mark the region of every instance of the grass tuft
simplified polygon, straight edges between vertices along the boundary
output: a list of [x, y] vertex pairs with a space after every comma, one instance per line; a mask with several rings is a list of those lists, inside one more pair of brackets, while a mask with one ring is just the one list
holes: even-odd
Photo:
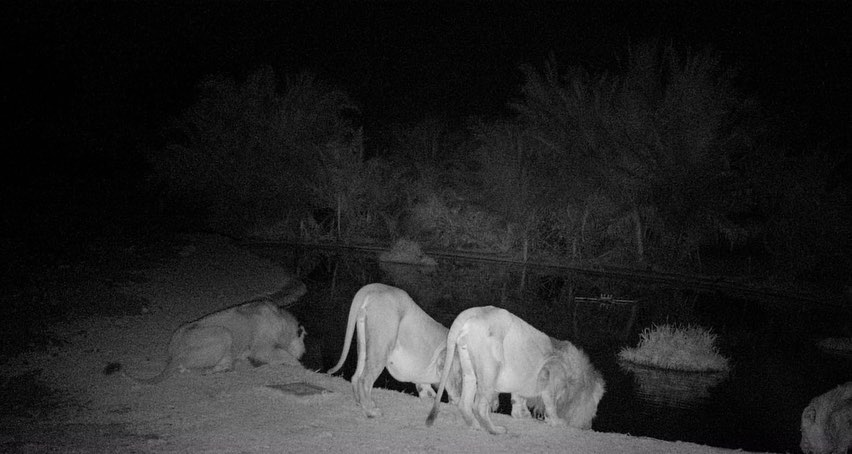
[[729, 369], [728, 359], [720, 354], [715, 346], [716, 336], [710, 330], [699, 326], [675, 326], [668, 324], [663, 324], [644, 329], [640, 335], [639, 344], [634, 348], [625, 347], [619, 353], [620, 359], [638, 364], [666, 369], [686, 371], [724, 371]]

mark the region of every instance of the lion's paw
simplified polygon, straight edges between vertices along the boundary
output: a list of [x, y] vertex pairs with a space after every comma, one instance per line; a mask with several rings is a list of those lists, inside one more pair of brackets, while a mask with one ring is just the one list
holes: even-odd
[[377, 407], [375, 407], [371, 409], [364, 409], [365, 413], [368, 418], [374, 418], [381, 417], [383, 414], [381, 410]]
[[567, 425], [566, 421], [560, 418], [547, 418], [546, 421], [547, 424], [553, 426], [565, 426]]
[[425, 400], [434, 401], [437, 395], [436, 391], [429, 385], [422, 385], [418, 384], [416, 387], [420, 399]]
[[528, 419], [533, 418], [528, 408], [519, 406], [515, 406], [513, 405], [512, 409], [511, 416], [516, 419]]
[[507, 428], [504, 426], [495, 426], [497, 425], [493, 426], [493, 430], [489, 431], [493, 434], [503, 434], [507, 433]]

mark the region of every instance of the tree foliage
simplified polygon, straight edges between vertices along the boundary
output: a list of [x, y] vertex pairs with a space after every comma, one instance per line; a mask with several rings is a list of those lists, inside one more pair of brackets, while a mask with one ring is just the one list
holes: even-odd
[[335, 178], [348, 178], [353, 171], [339, 168], [361, 166], [360, 152], [355, 151], [355, 156], [342, 156], [351, 150], [352, 131], [342, 115], [345, 110], [354, 108], [347, 94], [321, 84], [308, 72], [286, 78], [282, 92], [272, 68], [264, 67], [251, 74], [242, 83], [222, 75], [209, 76], [199, 84], [197, 101], [185, 111], [174, 124], [175, 140], [150, 158], [155, 177], [167, 194], [188, 200], [198, 200], [213, 226], [226, 230], [242, 229], [245, 225], [293, 211], [305, 213], [340, 198], [336, 195], [315, 198], [317, 190], [338, 191], [342, 183], [326, 183]]
[[716, 237], [726, 215], [717, 201], [727, 199], [725, 180], [729, 173], [731, 157], [748, 137], [748, 131], [730, 127], [750, 102], [738, 94], [732, 84], [732, 73], [723, 69], [718, 55], [709, 50], [690, 54], [651, 43], [630, 47], [623, 65], [618, 71], [592, 74], [576, 66], [560, 73], [554, 61], [548, 62], [541, 74], [530, 67], [523, 68], [526, 77], [521, 99], [512, 104], [525, 135], [532, 139], [521, 167], [528, 169], [529, 186], [540, 187], [545, 192], [535, 199], [548, 206], [548, 211], [575, 217], [564, 225], [575, 226], [569, 236], [578, 237], [577, 229], [597, 228], [597, 235], [611, 236], [597, 241], [603, 249], [588, 251], [597, 256], [612, 254], [614, 248], [628, 248], [635, 259], [643, 260], [656, 253], [676, 254], [681, 259], [691, 257], [704, 242]]

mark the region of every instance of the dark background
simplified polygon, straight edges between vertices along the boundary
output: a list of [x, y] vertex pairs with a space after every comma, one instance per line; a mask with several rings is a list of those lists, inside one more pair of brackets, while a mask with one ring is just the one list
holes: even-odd
[[604, 70], [616, 64], [628, 45], [651, 39], [696, 49], [709, 45], [723, 54], [724, 63], [739, 69], [738, 88], [758, 98], [777, 126], [777, 140], [793, 150], [819, 146], [846, 154], [850, 140], [850, 101], [848, 67], [852, 62], [847, 2], [555, 2], [551, 3], [347, 2], [338, 5], [280, 2], [56, 2], [13, 2], [2, 7], [5, 80], [2, 98], [8, 116], [4, 141], [5, 229], [20, 224], [12, 219], [33, 216], [35, 208], [68, 205], [71, 198], [102, 210], [126, 203], [144, 181], [146, 166], [140, 150], [163, 145], [162, 127], [193, 102], [196, 84], [207, 74], [220, 73], [240, 77], [267, 63], [281, 76], [307, 69], [350, 93], [360, 105], [365, 134], [390, 122], [414, 121], [431, 115], [462, 119], [469, 115], [502, 115], [508, 100], [519, 95], [521, 63], [540, 67], [550, 54], [561, 64]]

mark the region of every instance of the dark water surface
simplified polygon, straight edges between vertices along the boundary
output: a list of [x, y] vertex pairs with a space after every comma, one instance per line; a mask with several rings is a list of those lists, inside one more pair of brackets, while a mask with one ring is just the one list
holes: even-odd
[[[713, 446], [760, 451], [798, 452], [800, 414], [811, 398], [852, 379], [852, 359], [824, 354], [813, 346], [816, 339], [841, 335], [842, 315], [830, 310], [743, 300], [712, 292], [700, 292], [654, 283], [586, 275], [554, 269], [439, 259], [439, 266], [430, 269], [399, 264], [378, 263], [374, 255], [343, 251], [334, 253], [255, 245], [251, 250], [298, 272], [310, 291], [293, 310], [309, 331], [305, 367], [324, 370], [332, 367], [340, 356], [349, 306], [356, 291], [368, 283], [381, 282], [404, 289], [430, 315], [448, 327], [459, 312], [473, 306], [493, 305], [505, 308], [551, 336], [571, 341], [587, 352], [606, 380], [606, 393], [601, 401], [593, 428], [598, 431], [694, 442]], [[721, 353], [731, 359], [733, 369], [727, 374], [676, 373], [619, 364], [616, 355], [623, 346], [635, 346], [642, 328], [665, 322], [698, 324], [714, 331]], [[375, 386], [416, 393], [412, 385], [398, 383], [384, 371]], [[603, 294], [638, 302], [621, 304], [584, 300]], [[348, 378], [354, 371], [357, 353], [353, 346], [342, 375]], [[504, 396], [500, 410], [506, 412], [508, 405]]]

